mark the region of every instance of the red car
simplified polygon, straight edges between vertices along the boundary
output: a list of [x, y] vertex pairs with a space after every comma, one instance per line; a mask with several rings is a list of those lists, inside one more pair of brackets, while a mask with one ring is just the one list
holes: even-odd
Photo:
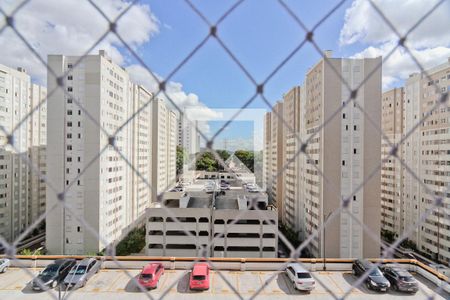
[[160, 278], [164, 273], [164, 268], [162, 264], [160, 263], [150, 263], [144, 267], [143, 268], [138, 278], [139, 284], [146, 288], [156, 288], [158, 284], [158, 282]]
[[204, 263], [199, 263], [195, 264], [191, 272], [189, 286], [191, 290], [205, 290], [209, 289], [209, 268], [208, 264]]

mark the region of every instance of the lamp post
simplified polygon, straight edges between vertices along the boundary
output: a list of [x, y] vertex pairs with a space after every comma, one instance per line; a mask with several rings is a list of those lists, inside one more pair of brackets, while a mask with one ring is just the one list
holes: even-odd
[[333, 212], [329, 212], [324, 219], [324, 221], [322, 225], [323, 237], [323, 251], [324, 267], [324, 271], [326, 271], [326, 238], [325, 233], [326, 233], [325, 229], [325, 224], [332, 213]]

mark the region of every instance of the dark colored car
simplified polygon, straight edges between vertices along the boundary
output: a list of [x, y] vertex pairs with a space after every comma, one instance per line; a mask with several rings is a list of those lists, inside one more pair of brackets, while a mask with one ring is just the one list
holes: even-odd
[[390, 286], [390, 282], [385, 278], [383, 274], [378, 267], [369, 261], [365, 260], [357, 260], [353, 262], [352, 270], [354, 275], [358, 277], [365, 275], [367, 277], [364, 281], [368, 289], [374, 290], [382, 292], [386, 292]]
[[416, 293], [418, 290], [418, 283], [416, 279], [407, 271], [399, 267], [385, 267], [383, 270], [384, 275], [390, 282], [393, 289], [398, 291], [412, 293]]
[[76, 264], [76, 259], [60, 259], [56, 260], [52, 264], [48, 265], [43, 271], [39, 273], [37, 277], [33, 279], [32, 284], [33, 290], [44, 290], [54, 288], [59, 285], [58, 284], [62, 282], [69, 272]]

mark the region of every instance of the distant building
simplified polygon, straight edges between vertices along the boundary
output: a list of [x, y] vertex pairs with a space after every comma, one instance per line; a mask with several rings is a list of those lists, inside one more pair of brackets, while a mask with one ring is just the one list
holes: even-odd
[[178, 129], [178, 136], [177, 145], [185, 149], [189, 155], [193, 155], [200, 152], [200, 135], [197, 130], [198, 124], [198, 120], [189, 120], [189, 122], [183, 114], [177, 121]]
[[403, 201], [402, 200], [403, 188], [402, 179], [403, 175], [401, 162], [397, 158], [390, 155], [393, 146], [399, 147], [397, 154], [401, 156], [401, 149], [402, 145], [400, 143], [402, 138], [404, 118], [403, 112], [404, 106], [404, 95], [405, 93], [403, 88], [395, 88], [382, 94], [382, 129], [385, 138], [381, 139], [382, 158], [381, 181], [381, 229], [393, 232], [399, 232], [405, 225], [399, 216], [402, 214]]
[[159, 201], [158, 197], [176, 182], [176, 156], [177, 134], [177, 117], [174, 111], [173, 111], [167, 106], [163, 100], [159, 99], [155, 99], [151, 104], [152, 118], [152, 144], [151, 142], [152, 158], [151, 168], [152, 172], [152, 180], [151, 184], [152, 188], [152, 202]]
[[[47, 90], [43, 87], [31, 83], [31, 77], [21, 68], [13, 69], [0, 64], [0, 125], [4, 131], [0, 131], [0, 180], [0, 235], [7, 241], [11, 242], [16, 238], [45, 212], [45, 198], [46, 188], [45, 183], [40, 177], [45, 175], [46, 165], [45, 157], [46, 139], [46, 112], [47, 106], [45, 101]], [[6, 133], [12, 133], [9, 142]]]

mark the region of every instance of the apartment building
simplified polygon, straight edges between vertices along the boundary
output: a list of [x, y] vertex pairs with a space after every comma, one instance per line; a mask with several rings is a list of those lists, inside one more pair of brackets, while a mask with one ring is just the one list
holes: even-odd
[[[304, 190], [301, 194], [305, 205], [306, 225], [306, 233], [310, 234], [319, 229], [321, 234], [310, 243], [310, 250], [313, 255], [319, 257], [375, 257], [379, 256], [378, 242], [367, 233], [360, 224], [364, 224], [371, 232], [380, 233], [380, 173], [376, 172], [381, 156], [379, 125], [381, 127], [381, 70], [376, 68], [381, 62], [381, 58], [369, 59], [350, 59], [332, 58], [328, 52], [328, 62], [322, 59], [306, 73], [305, 126], [308, 143], [306, 152], [309, 156], [305, 166]], [[363, 86], [358, 92], [355, 99], [370, 117], [375, 127], [367, 118], [352, 102], [344, 106], [340, 113], [332, 119], [332, 115], [343, 106], [344, 101], [350, 98], [350, 91], [342, 82], [340, 76], [348, 83], [350, 89], [356, 89], [364, 79], [368, 78]], [[342, 205], [343, 200], [348, 201], [348, 211], [344, 211], [324, 228], [320, 229], [330, 215]], [[328, 120], [326, 127], [321, 125]], [[363, 186], [358, 188], [363, 182]]]
[[177, 122], [178, 126], [178, 134], [177, 145], [185, 149], [189, 155], [194, 155], [200, 151], [200, 135], [197, 130], [198, 125], [198, 121], [194, 120], [189, 120], [183, 115], [181, 115]]
[[282, 211], [283, 215], [281, 221], [290, 228], [296, 231], [300, 231], [300, 220], [304, 218], [299, 206], [300, 202], [298, 198], [299, 194], [300, 173], [299, 169], [302, 153], [297, 154], [300, 147], [300, 139], [301, 113], [300, 104], [301, 90], [300, 86], [295, 86], [283, 96], [283, 107], [284, 131], [282, 144], [283, 148], [283, 165], [285, 168], [282, 185], [284, 192], [284, 203]]
[[264, 164], [266, 170], [265, 181], [269, 198], [272, 204], [278, 208], [279, 220], [282, 220], [284, 213], [283, 214], [284, 207], [283, 203], [284, 199], [284, 187], [283, 189], [284, 172], [278, 172], [282, 169], [284, 161], [283, 150], [283, 137], [285, 128], [282, 120], [283, 114], [283, 101], [278, 101], [273, 108], [273, 112], [266, 113], [265, 120], [265, 129], [270, 131], [266, 131], [265, 144], [266, 152], [265, 156], [266, 160]]
[[[414, 143], [414, 148], [407, 153], [405, 159], [406, 164], [411, 164], [413, 169], [422, 181], [423, 188], [410, 173], [407, 180], [405, 175], [405, 231], [412, 224], [417, 224], [423, 215], [431, 210], [430, 214], [426, 216], [425, 220], [409, 238], [417, 242], [418, 250], [442, 262], [450, 264], [450, 194], [449, 190], [450, 184], [450, 127], [449, 123], [450, 107], [448, 99], [443, 105], [436, 106], [443, 95], [449, 91], [450, 85], [450, 57], [447, 62], [426, 71], [428, 75], [422, 74], [413, 74], [405, 85], [407, 105], [415, 108], [415, 113], [406, 117], [411, 119], [405, 126], [404, 135], [408, 134], [424, 115], [430, 113], [429, 117], [421, 123], [419, 128], [412, 137], [416, 140], [408, 138], [405, 143]], [[441, 205], [435, 206], [437, 197], [443, 200]], [[402, 173], [407, 174], [406, 169]]]
[[31, 78], [22, 68], [14, 69], [0, 64], [0, 125], [2, 129], [0, 133], [0, 235], [6, 240], [11, 242], [15, 239], [31, 224], [36, 220], [45, 209], [45, 184], [40, 179], [40, 173], [45, 174], [45, 147], [46, 133], [45, 124], [46, 104], [38, 105], [41, 101], [45, 102], [46, 89], [31, 83]]
[[[166, 209], [160, 207], [160, 203], [153, 203], [151, 208], [147, 208], [147, 219], [146, 254], [150, 256], [182, 256], [193, 257], [197, 256], [216, 257], [277, 257], [278, 225], [278, 215], [276, 211], [267, 209], [267, 194], [250, 195], [242, 191], [235, 191], [219, 196], [214, 199], [202, 192], [173, 193], [169, 192], [164, 194], [164, 205], [170, 208], [170, 212]], [[259, 211], [250, 209], [249, 201], [258, 201]]]
[[393, 147], [397, 147], [397, 151], [396, 155], [400, 156], [402, 152], [402, 147], [401, 142], [403, 130], [404, 116], [404, 97], [405, 93], [403, 88], [395, 88], [382, 93], [382, 123], [381, 127], [383, 131], [384, 135], [381, 140], [381, 157], [382, 161], [381, 178], [381, 229], [391, 232], [400, 232], [404, 226], [401, 215], [403, 210], [402, 195], [403, 183], [402, 185], [403, 171], [403, 167], [399, 159], [391, 154]]
[[[78, 56], [50, 55], [48, 59], [48, 65], [58, 77], [64, 78], [65, 82], [64, 87], [58, 88], [51, 72], [48, 73], [48, 86], [49, 90], [58, 89], [48, 98], [48, 143], [52, 145], [47, 152], [48, 179], [60, 193], [47, 193], [46, 244], [47, 250], [53, 254], [83, 254], [97, 252], [120, 239], [143, 213], [150, 202], [150, 192], [146, 183], [150, 181], [152, 170], [150, 145], [153, 127], [149, 125], [152, 121], [151, 108], [139, 109], [153, 97], [148, 91], [131, 83], [127, 72], [115, 63], [101, 50], [98, 55]], [[58, 206], [50, 211], [54, 205], [61, 201], [65, 202], [66, 206]], [[137, 176], [136, 171], [142, 176]], [[133, 115], [139, 110], [139, 114]]]
[[271, 164], [272, 160], [271, 159], [272, 155], [271, 146], [271, 138], [272, 134], [271, 127], [271, 112], [267, 112], [264, 117], [264, 133], [263, 137], [264, 141], [263, 156], [263, 186], [269, 194], [272, 188], [271, 171]]
[[152, 168], [151, 159], [152, 155], [150, 146], [152, 143], [152, 130], [151, 103], [154, 99], [153, 94], [140, 85], [133, 85], [132, 100], [132, 113], [133, 117], [132, 126], [132, 143], [130, 143], [132, 156], [131, 164], [135, 170], [131, 172], [132, 192], [131, 198], [135, 201], [128, 201], [128, 209], [131, 213], [127, 214], [129, 218], [127, 223], [131, 224], [145, 214], [145, 210], [149, 205], [151, 198], [151, 192]]
[[[380, 232], [380, 174], [377, 170], [381, 155], [380, 135], [381, 117], [381, 71], [375, 68], [381, 63], [381, 58], [371, 59], [352, 59], [332, 58], [331, 51], [326, 51], [327, 60], [322, 59], [307, 72], [303, 86], [294, 88], [284, 95], [284, 101], [274, 108], [281, 112], [287, 126], [272, 118], [269, 126], [268, 119], [274, 117], [273, 113], [267, 114], [265, 122], [265, 156], [270, 158], [271, 165], [266, 165], [267, 170], [268, 194], [277, 201], [282, 223], [299, 232], [299, 237], [304, 240], [311, 235], [316, 235], [307, 247], [310, 254], [316, 257], [379, 257], [379, 249], [372, 246], [380, 242], [363, 229], [362, 224], [375, 233]], [[270, 180], [303, 146], [296, 140], [294, 132], [298, 134], [306, 146], [302, 153], [283, 172], [281, 185], [276, 181], [270, 187]], [[356, 89], [369, 74], [371, 74], [355, 96], [355, 100], [372, 119], [367, 118], [353, 102], [343, 106], [346, 100], [350, 98], [351, 90]], [[322, 225], [327, 221], [331, 214], [342, 206], [345, 199], [348, 208], [327, 224], [325, 229]], [[349, 88], [342, 82], [341, 77], [348, 83]], [[287, 131], [290, 126], [293, 132]], [[341, 112], [336, 115], [341, 107]]]
[[163, 100], [155, 98], [151, 105], [152, 115], [152, 141], [151, 145], [152, 149], [152, 201], [159, 201], [158, 197], [176, 182], [176, 158], [177, 130], [178, 126], [176, 113], [167, 106]]

